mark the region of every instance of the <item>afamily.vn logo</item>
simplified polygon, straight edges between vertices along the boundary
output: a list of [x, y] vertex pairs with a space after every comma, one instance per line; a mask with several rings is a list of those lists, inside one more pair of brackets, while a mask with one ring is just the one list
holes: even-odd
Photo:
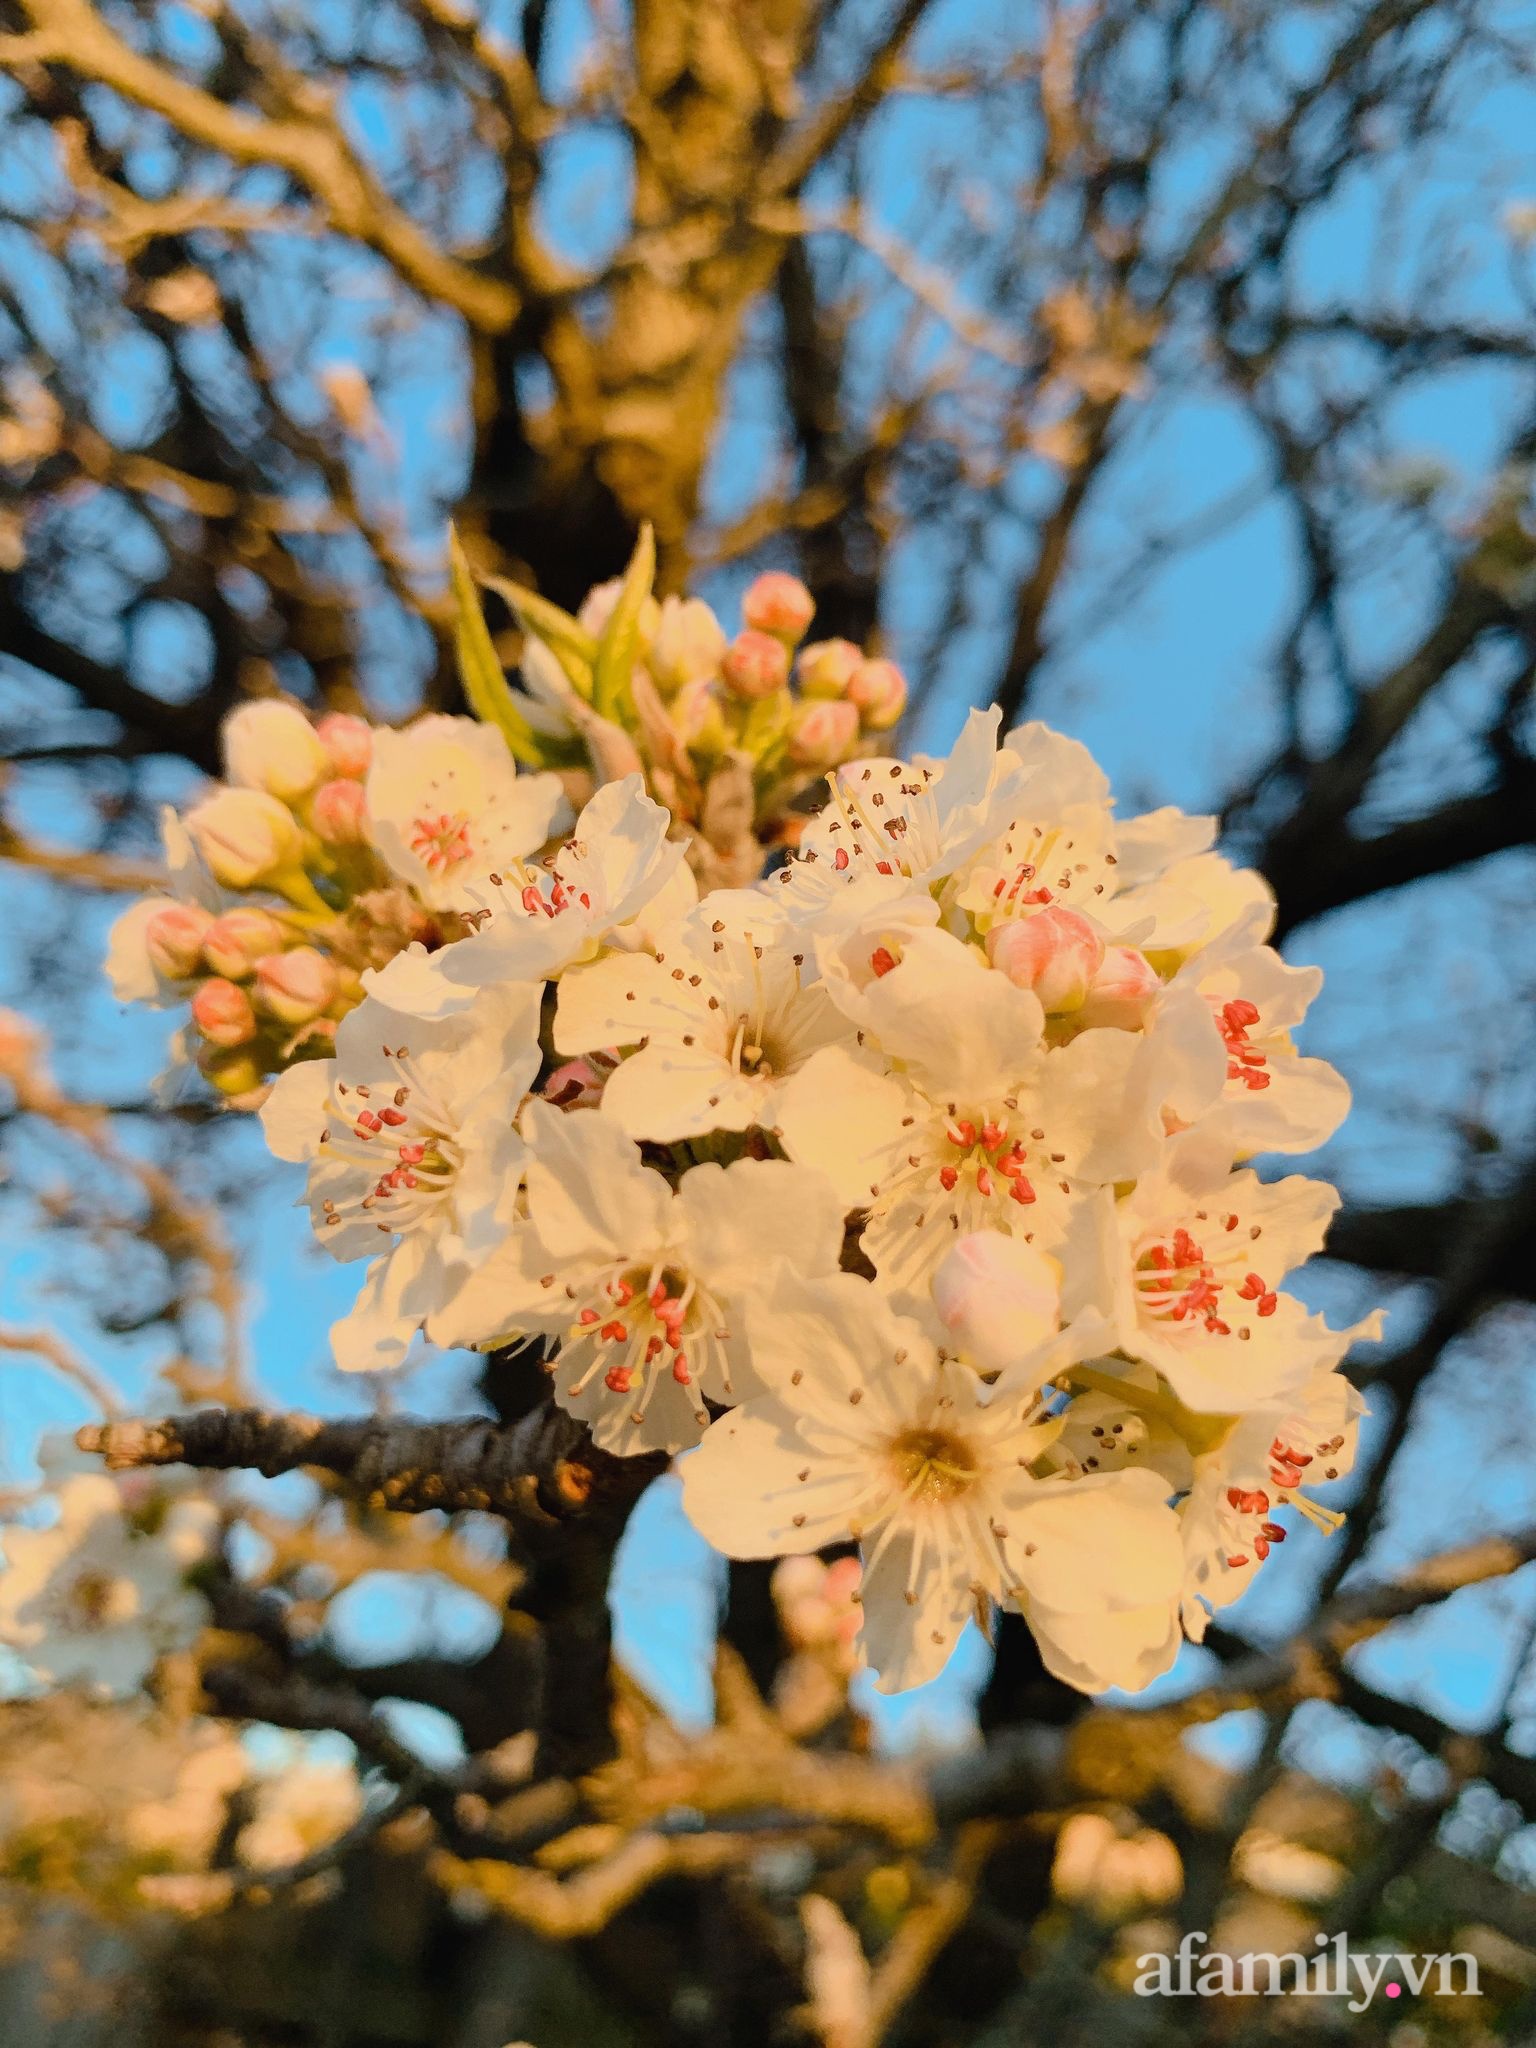
[[1203, 1931], [1186, 1932], [1173, 1955], [1152, 1953], [1137, 1956], [1136, 1994], [1143, 1996], [1218, 1996], [1295, 1995], [1345, 1998], [1350, 2012], [1365, 2011], [1379, 1991], [1390, 2000], [1431, 1990], [1435, 1996], [1480, 1996], [1477, 1960], [1469, 1953], [1417, 1956], [1372, 1950], [1351, 1952], [1345, 1933], [1312, 1937], [1323, 1953], [1309, 1958], [1300, 1952], [1196, 1955], [1210, 1937]]

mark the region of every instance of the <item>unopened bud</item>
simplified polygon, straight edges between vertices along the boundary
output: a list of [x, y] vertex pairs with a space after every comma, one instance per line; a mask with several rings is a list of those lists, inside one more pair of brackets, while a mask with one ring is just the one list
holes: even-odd
[[[600, 638], [612, 615], [623, 587], [622, 578], [614, 578], [593, 587], [583, 601], [578, 614], [578, 622], [592, 638]], [[647, 596], [643, 603], [640, 616], [640, 638], [642, 646], [648, 646], [659, 624], [660, 607], [654, 597]]]
[[201, 971], [203, 938], [213, 922], [211, 914], [197, 905], [168, 903], [151, 917], [145, 927], [144, 942], [151, 962], [157, 973], [169, 981], [188, 979]]
[[984, 1371], [998, 1371], [1050, 1339], [1059, 1328], [1060, 1270], [1054, 1261], [1020, 1238], [983, 1230], [958, 1239], [942, 1259], [933, 1279], [933, 1297], [938, 1316], [963, 1353]]
[[229, 781], [238, 787], [263, 791], [288, 803], [303, 797], [331, 771], [329, 753], [306, 715], [296, 706], [275, 697], [244, 704], [226, 719], [223, 730], [223, 747]]
[[884, 731], [897, 723], [906, 707], [908, 688], [903, 672], [895, 663], [885, 659], [869, 659], [861, 662], [847, 684], [847, 697], [858, 707], [864, 726], [871, 731]]
[[203, 934], [202, 957], [217, 975], [236, 981], [248, 979], [261, 957], [282, 947], [283, 929], [271, 912], [253, 906], [235, 908], [209, 923]]
[[238, 1102], [240, 1098], [251, 1097], [262, 1089], [266, 1077], [263, 1063], [256, 1050], [246, 1047], [223, 1049], [209, 1047], [199, 1054], [197, 1064], [203, 1075], [219, 1093]]
[[681, 743], [689, 750], [700, 753], [715, 753], [725, 750], [727, 735], [721, 692], [713, 680], [706, 678], [684, 686], [670, 706], [670, 721]]
[[366, 720], [349, 714], [329, 713], [318, 722], [316, 733], [326, 752], [332, 775], [361, 780], [366, 775], [372, 759], [373, 731]]
[[671, 595], [662, 601], [657, 625], [647, 656], [647, 665], [659, 689], [667, 696], [686, 686], [717, 675], [726, 645], [725, 631], [708, 604], [700, 599], [681, 599]]
[[722, 661], [722, 675], [728, 687], [739, 697], [749, 700], [765, 699], [786, 684], [789, 670], [789, 654], [783, 642], [761, 631], [749, 630], [739, 634], [727, 650]]
[[337, 991], [337, 977], [332, 963], [314, 947], [304, 946], [266, 956], [256, 964], [256, 1000], [264, 1011], [286, 1025], [295, 1026], [308, 1023], [326, 1009]]
[[1089, 919], [1074, 910], [1052, 905], [1021, 919], [993, 926], [987, 936], [987, 951], [994, 967], [1020, 988], [1034, 991], [1048, 1014], [1079, 1010], [1105, 955], [1104, 941]]
[[851, 678], [863, 663], [862, 650], [850, 640], [838, 638], [808, 644], [800, 652], [795, 663], [795, 676], [800, 690], [806, 697], [833, 698], [844, 695]]
[[300, 830], [290, 811], [273, 795], [250, 788], [222, 788], [192, 808], [184, 820], [188, 832], [215, 880], [231, 889], [245, 889], [297, 864], [303, 846]]
[[192, 1018], [203, 1037], [216, 1047], [229, 1048], [243, 1045], [255, 1035], [256, 1019], [249, 998], [238, 985], [221, 977], [214, 977], [202, 982], [193, 996], [191, 1006]]
[[809, 768], [830, 768], [842, 761], [859, 736], [859, 715], [857, 709], [846, 700], [814, 699], [797, 705], [791, 718], [787, 740], [788, 757], [798, 765]]
[[1134, 947], [1108, 947], [1101, 965], [1091, 982], [1078, 1020], [1085, 1026], [1138, 1029], [1144, 1024], [1163, 986], [1158, 976], [1143, 954]]
[[348, 779], [336, 779], [322, 784], [315, 794], [310, 815], [314, 832], [323, 843], [332, 846], [348, 846], [364, 843], [366, 839], [367, 810], [365, 792], [361, 782]]
[[771, 571], [759, 575], [747, 590], [742, 603], [742, 617], [747, 627], [792, 643], [800, 641], [814, 616], [815, 604], [809, 589], [799, 578], [785, 572]]

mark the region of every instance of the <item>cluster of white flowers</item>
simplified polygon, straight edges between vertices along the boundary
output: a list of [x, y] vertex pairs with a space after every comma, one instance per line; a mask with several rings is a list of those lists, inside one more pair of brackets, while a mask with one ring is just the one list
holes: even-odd
[[356, 1309], [334, 1330], [337, 1363], [354, 1370], [398, 1365], [419, 1330], [442, 1345], [545, 1338], [555, 1396], [609, 1452], [682, 1451], [683, 1503], [698, 1529], [729, 1556], [780, 1558], [855, 1539], [863, 1547], [861, 1648], [891, 1690], [937, 1673], [970, 1616], [1022, 1612], [1051, 1671], [1085, 1690], [1144, 1685], [1250, 1581], [1296, 1508], [1324, 1527], [1336, 1517], [1307, 1497], [1351, 1463], [1360, 1404], [1336, 1368], [1371, 1324], [1334, 1332], [1282, 1287], [1319, 1245], [1337, 1197], [1316, 1180], [1261, 1181], [1242, 1160], [1323, 1141], [1348, 1107], [1342, 1080], [1290, 1040], [1320, 981], [1266, 946], [1273, 904], [1261, 879], [1210, 852], [1214, 823], [1169, 810], [1117, 821], [1104, 778], [1083, 748], [1033, 724], [997, 743], [997, 714], [974, 714], [947, 761], [865, 759], [840, 770], [785, 868], [750, 887], [700, 890], [669, 814], [632, 774], [601, 785], [553, 850], [533, 849], [559, 822], [558, 786], [514, 832], [495, 835], [461, 789], [425, 854], [414, 783], [389, 860], [425, 902], [451, 871], [464, 935], [434, 931], [370, 972], [329, 1047], [282, 1072], [261, 1113], [273, 1150], [305, 1164], [315, 1231], [338, 1259], [370, 1261]]

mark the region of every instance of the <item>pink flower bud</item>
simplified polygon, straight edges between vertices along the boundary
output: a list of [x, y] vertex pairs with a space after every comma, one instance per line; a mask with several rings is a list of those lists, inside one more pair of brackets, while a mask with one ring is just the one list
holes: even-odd
[[311, 821], [316, 836], [325, 844], [332, 846], [349, 846], [366, 842], [367, 806], [362, 782], [348, 779], [335, 779], [321, 785], [313, 797]]
[[933, 1279], [933, 1296], [938, 1316], [963, 1353], [983, 1371], [998, 1371], [1052, 1337], [1059, 1326], [1060, 1272], [1055, 1262], [1019, 1238], [983, 1230], [958, 1239], [942, 1260]]
[[304, 712], [295, 705], [273, 697], [243, 704], [224, 721], [223, 746], [229, 781], [241, 788], [263, 791], [287, 803], [306, 796], [330, 770], [329, 754]]
[[204, 961], [220, 976], [237, 981], [246, 980], [254, 971], [256, 962], [264, 955], [282, 948], [284, 935], [282, 927], [271, 913], [256, 907], [237, 908], [209, 923], [203, 934], [202, 951]]
[[347, 714], [329, 713], [318, 722], [316, 732], [328, 756], [331, 772], [337, 776], [361, 780], [365, 776], [371, 763], [373, 738], [372, 728], [365, 719]]
[[309, 1022], [323, 1012], [336, 993], [337, 977], [331, 962], [314, 947], [302, 946], [266, 956], [256, 964], [256, 999], [264, 1011], [283, 1023], [293, 1027]]
[[669, 595], [661, 604], [658, 623], [647, 657], [647, 665], [659, 689], [667, 696], [687, 685], [716, 676], [727, 644], [724, 630], [708, 604], [699, 599], [682, 599]]
[[747, 627], [793, 643], [798, 642], [808, 628], [815, 611], [814, 601], [806, 585], [798, 578], [785, 572], [771, 571], [759, 575], [747, 590], [742, 603], [742, 617]]
[[192, 998], [191, 1010], [193, 1021], [205, 1039], [220, 1048], [232, 1048], [243, 1044], [256, 1034], [256, 1019], [252, 1006], [244, 991], [234, 983], [221, 977], [212, 977], [201, 984]]
[[1105, 955], [1104, 942], [1090, 920], [1077, 911], [1053, 905], [1018, 920], [995, 925], [987, 935], [987, 951], [993, 965], [1017, 986], [1035, 992], [1047, 1014], [1079, 1010]]
[[855, 707], [847, 701], [832, 699], [813, 699], [797, 705], [791, 719], [787, 740], [788, 757], [798, 765], [809, 768], [829, 768], [843, 760], [859, 734], [859, 716]]
[[1144, 1024], [1163, 986], [1158, 976], [1139, 949], [1119, 946], [1107, 949], [1102, 964], [1092, 980], [1078, 1020], [1085, 1026], [1137, 1029]]
[[808, 644], [800, 652], [795, 663], [795, 676], [800, 690], [806, 697], [833, 698], [843, 696], [850, 680], [863, 662], [862, 650], [848, 639], [831, 639]]
[[290, 811], [273, 795], [250, 788], [221, 788], [198, 804], [185, 816], [186, 829], [215, 880], [229, 889], [245, 889], [297, 864], [303, 846], [300, 830]]
[[847, 696], [858, 708], [866, 728], [873, 731], [883, 731], [895, 725], [906, 707], [908, 688], [905, 677], [897, 665], [886, 659], [869, 659], [861, 662], [847, 685]]
[[789, 670], [789, 654], [783, 642], [761, 631], [749, 630], [738, 635], [727, 650], [722, 660], [722, 673], [727, 686], [739, 697], [750, 700], [766, 698], [786, 684]]
[[145, 928], [144, 941], [151, 963], [159, 975], [170, 981], [188, 979], [201, 971], [203, 938], [213, 922], [210, 913], [196, 905], [168, 903], [150, 918]]

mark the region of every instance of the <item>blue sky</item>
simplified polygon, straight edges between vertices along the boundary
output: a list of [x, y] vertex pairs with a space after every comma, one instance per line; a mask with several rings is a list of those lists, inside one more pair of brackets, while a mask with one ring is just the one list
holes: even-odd
[[[1266, 450], [1241, 412], [1200, 372], [1141, 409], [1092, 504], [1059, 617], [1065, 650], [1047, 665], [1030, 708], [1094, 748], [1130, 811], [1159, 801], [1211, 808], [1273, 749], [1280, 727], [1269, 676], [1297, 581], [1297, 535], [1268, 481]], [[1505, 1055], [1518, 1054], [1534, 967], [1517, 911], [1534, 878], [1527, 856], [1490, 862], [1476, 892], [1454, 877], [1341, 913], [1299, 934], [1291, 953], [1329, 971], [1307, 1041], [1350, 1074], [1360, 1106], [1321, 1165], [1366, 1199], [1442, 1193], [1461, 1162], [1447, 1119], [1475, 1112], [1504, 1130], [1529, 1129], [1531, 1084], [1491, 1052], [1478, 1020], [1497, 1017]], [[1387, 243], [1385, 197], [1407, 173], [1390, 140], [1349, 178], [1306, 236], [1296, 282], [1310, 304], [1407, 302], [1417, 250], [1447, 237], [1457, 256], [1448, 302], [1469, 318], [1520, 320], [1502, 207], [1536, 195], [1536, 113], [1528, 88], [1494, 81], [1459, 111], [1454, 138], [1414, 156], [1413, 196]], [[1507, 1318], [1457, 1349], [1405, 1458], [1401, 1497], [1415, 1506], [1388, 1519], [1382, 1563], [1533, 1513], [1531, 1395], [1517, 1366], [1530, 1330]], [[254, 1132], [220, 1139], [247, 1164], [253, 1193], [235, 1220], [250, 1276], [257, 1377], [275, 1399], [340, 1409], [357, 1397], [327, 1366], [324, 1327], [350, 1300], [354, 1280], [314, 1250], [287, 1171], [263, 1165]], [[617, 1576], [620, 1641], [633, 1662], [685, 1711], [700, 1712], [714, 1570], [661, 1487], [641, 1506]], [[426, 321], [401, 348], [384, 412], [391, 454], [361, 464], [365, 492], [402, 499], [430, 548], [433, 502], [452, 493], [465, 456], [463, 352], [445, 323]], [[1475, 1726], [1499, 1697], [1516, 1617], [1533, 1603], [1526, 1577], [1403, 1630], [1365, 1653], [1371, 1677]], [[1417, 379], [1391, 407], [1381, 466], [1435, 464], [1447, 513], [1466, 507], [1527, 384], [1491, 368]], [[1344, 613], [1352, 653], [1367, 673], [1413, 642], [1433, 595], [1432, 562], [1399, 525], [1386, 550], [1353, 581]], [[933, 162], [965, 151], [955, 113], [909, 102], [869, 144], [870, 204], [888, 227], [921, 238]], [[544, 214], [574, 260], [599, 261], [624, 218], [623, 163], [609, 137], [579, 132], [560, 148], [545, 187]], [[999, 527], [977, 622], [947, 649], [917, 740], [941, 748], [997, 668], [1018, 529]], [[1407, 734], [1388, 765], [1383, 805], [1408, 809], [1467, 786], [1476, 769], [1461, 736], [1490, 684], [1471, 673]], [[163, 1034], [154, 1020], [122, 1018], [102, 991], [61, 1032], [60, 1070], [87, 1094], [131, 1090], [156, 1068]], [[723, 519], [753, 496], [777, 443], [777, 397], [759, 360], [741, 370], [711, 478], [711, 516]], [[387, 1584], [349, 1596], [342, 1633], [366, 1655], [395, 1655], [412, 1639], [469, 1647], [487, 1621], [446, 1593], [420, 1616]], [[82, 1420], [74, 1395], [8, 1361], [0, 1367], [0, 1427], [7, 1470], [22, 1471], [38, 1428]], [[26, 1242], [0, 1278], [0, 1319], [19, 1324], [46, 1318], [90, 1340], [46, 1245]], [[131, 437], [152, 413], [153, 373], [129, 350], [104, 347], [92, 405], [99, 422]], [[1304, 1533], [1235, 1618], [1258, 1634], [1302, 1610], [1321, 1545]], [[939, 1684], [890, 1711], [893, 1733], [948, 1729], [985, 1670], [985, 1651], [971, 1643]], [[896, 565], [884, 626], [898, 659], [925, 627], [939, 595], [930, 556], [913, 546]], [[52, 931], [55, 899], [37, 880], [0, 870], [9, 937], [0, 951], [0, 1000], [26, 949]], [[1170, 221], [1197, 202], [1239, 141], [1211, 131], [1183, 143], [1165, 171], [1160, 200]], [[1114, 573], [1136, 541], [1230, 505], [1211, 533], [1122, 599]], [[322, 323], [315, 359], [350, 361], [375, 308], [369, 262], [359, 259]], [[173, 606], [152, 623], [139, 656], [169, 695], [201, 659], [197, 623]], [[19, 813], [55, 839], [78, 825], [66, 777], [33, 773], [17, 789]], [[427, 1364], [404, 1398], [438, 1413], [462, 1402], [470, 1375], [462, 1359]], [[381, 708], [403, 709], [411, 645], [379, 621], [375, 672]], [[1299, 9], [1276, 19], [1276, 54], [1304, 70], [1333, 12]], [[929, 56], [989, 27], [990, 14], [947, 0], [927, 29]], [[586, 41], [581, 8], [554, 6], [554, 74], [568, 81]], [[1320, 682], [1303, 706], [1308, 736], [1324, 745], [1343, 709]], [[148, 1387], [155, 1347], [122, 1344], [112, 1364], [134, 1396]], [[1311, 1292], [1341, 1315], [1359, 1310], [1362, 1287], [1321, 1269]], [[386, 149], [388, 109], [361, 101], [351, 111], [365, 142]], [[855, 352], [873, 375], [895, 312], [874, 315]], [[78, 906], [69, 933], [82, 952], [99, 948], [105, 916]], [[1422, 1305], [1405, 1289], [1394, 1306], [1393, 1342], [1411, 1330]], [[728, 611], [741, 579], [723, 575], [708, 587]], [[1027, 505], [1048, 480], [1024, 472], [1016, 494]], [[0, 675], [0, 707], [31, 680]], [[472, 214], [477, 189], [467, 177], [460, 204]], [[21, 261], [0, 236], [0, 264]]]

